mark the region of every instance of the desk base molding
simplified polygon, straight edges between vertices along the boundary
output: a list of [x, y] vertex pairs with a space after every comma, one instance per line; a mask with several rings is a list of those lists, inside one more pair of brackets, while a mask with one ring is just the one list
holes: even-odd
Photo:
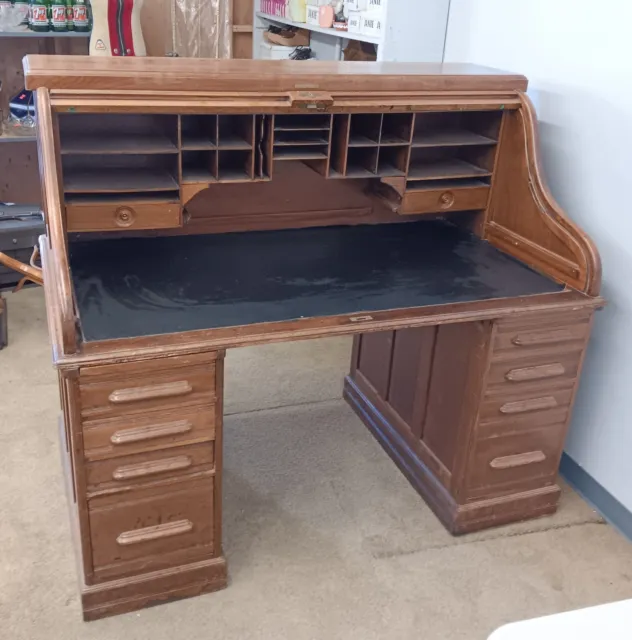
[[171, 601], [200, 595], [223, 589], [228, 585], [226, 560], [224, 556], [178, 567], [126, 578], [93, 586], [83, 587], [82, 592], [83, 617], [86, 622], [118, 614], [127, 613]]
[[514, 522], [527, 520], [553, 514], [557, 509], [561, 492], [557, 483], [529, 491], [525, 491], [508, 495], [459, 504], [444, 485], [439, 481], [397, 430], [376, 407], [372, 401], [359, 387], [349, 375], [345, 380], [344, 389], [344, 398], [409, 481], [452, 535], [460, 535]]

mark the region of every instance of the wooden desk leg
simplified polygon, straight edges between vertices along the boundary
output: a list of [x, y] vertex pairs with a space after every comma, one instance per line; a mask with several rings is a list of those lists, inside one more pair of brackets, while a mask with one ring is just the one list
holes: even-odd
[[84, 620], [91, 620], [214, 591], [227, 586], [227, 566], [222, 550], [221, 503], [224, 351], [179, 357], [82, 368], [59, 373], [63, 416], [60, 436], [62, 456], [78, 560]]
[[344, 397], [451, 533], [460, 534], [549, 514], [556, 511], [561, 491], [555, 481], [592, 321], [591, 311], [523, 313], [504, 320], [461, 324], [364, 335], [355, 339], [351, 371], [345, 382]]
[[6, 299], [5, 300], [0, 293], [0, 350], [8, 346], [8, 309]]

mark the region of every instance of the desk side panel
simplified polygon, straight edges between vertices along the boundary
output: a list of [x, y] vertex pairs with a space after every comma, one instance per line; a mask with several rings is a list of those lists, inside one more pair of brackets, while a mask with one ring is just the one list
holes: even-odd
[[539, 158], [537, 119], [533, 106], [526, 95], [520, 94], [521, 109], [505, 113], [502, 137], [489, 206], [487, 212], [484, 237], [498, 248], [551, 277], [591, 296], [599, 295], [601, 281], [601, 264], [599, 254], [591, 239], [570, 219], [556, 202], [546, 184]]

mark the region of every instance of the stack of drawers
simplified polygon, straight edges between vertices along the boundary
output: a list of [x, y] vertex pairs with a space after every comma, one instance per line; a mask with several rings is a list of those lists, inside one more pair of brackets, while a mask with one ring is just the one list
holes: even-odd
[[89, 583], [97, 583], [187, 564], [221, 555], [221, 528], [218, 478], [221, 470], [221, 448], [223, 351], [137, 362], [81, 368], [77, 386], [83, 456], [75, 456], [74, 464], [83, 466], [83, 474], [73, 474], [81, 479], [77, 502], [85, 501], [89, 528]]
[[564, 443], [568, 421], [590, 328], [592, 313], [559, 313], [501, 320], [496, 325], [485, 391], [478, 418], [475, 442], [470, 456], [466, 477], [467, 497], [469, 501], [531, 490], [554, 484]]

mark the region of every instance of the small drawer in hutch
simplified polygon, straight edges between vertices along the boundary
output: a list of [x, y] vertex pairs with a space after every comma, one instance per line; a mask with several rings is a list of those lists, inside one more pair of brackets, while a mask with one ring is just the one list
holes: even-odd
[[162, 486], [130, 492], [128, 499], [122, 503], [118, 494], [91, 499], [89, 503], [89, 511], [93, 566], [97, 580], [114, 578], [139, 571], [144, 572], [181, 564], [183, 560], [193, 561], [214, 552], [214, 481], [212, 477], [194, 482], [175, 483], [168, 491]]
[[401, 214], [412, 214], [437, 213], [453, 211], [461, 211], [481, 209], [486, 207], [489, 196], [490, 186], [481, 182], [475, 185], [476, 181], [471, 181], [473, 186], [462, 186], [458, 185], [452, 186], [448, 184], [439, 186], [426, 186], [423, 182], [415, 183], [415, 189], [408, 188], [402, 197], [401, 205], [398, 211]]
[[66, 219], [68, 232], [87, 232], [141, 230], [176, 228], [182, 226], [182, 208], [179, 200], [158, 202], [143, 202], [127, 201], [123, 199], [113, 202], [97, 202], [87, 203], [79, 199], [67, 201], [66, 206]]

